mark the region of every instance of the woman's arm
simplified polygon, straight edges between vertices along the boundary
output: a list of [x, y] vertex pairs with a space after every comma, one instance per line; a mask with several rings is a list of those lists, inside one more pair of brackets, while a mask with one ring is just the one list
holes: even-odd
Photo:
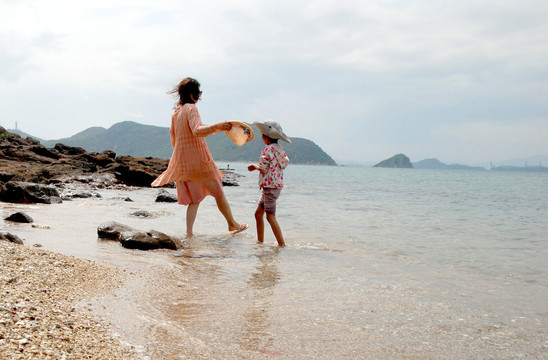
[[205, 125], [197, 126], [193, 129], [192, 129], [195, 136], [200, 137], [205, 137], [216, 133], [222, 131], [229, 130], [232, 128], [232, 124], [230, 122], [226, 121], [222, 121], [209, 125]]
[[221, 131], [230, 130], [232, 126], [231, 122], [225, 121], [218, 122], [210, 125], [203, 125], [198, 110], [196, 106], [187, 106], [186, 109], [190, 128], [194, 135], [198, 137], [205, 137], [216, 133]]

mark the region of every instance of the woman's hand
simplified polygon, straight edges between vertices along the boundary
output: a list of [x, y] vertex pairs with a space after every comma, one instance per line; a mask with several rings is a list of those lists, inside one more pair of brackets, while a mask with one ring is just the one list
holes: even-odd
[[231, 129], [232, 128], [232, 124], [228, 121], [222, 121], [224, 122], [219, 122], [219, 129], [222, 131], [227, 131]]
[[256, 164], [252, 164], [248, 166], [248, 171], [250, 171], [259, 170], [259, 166]]

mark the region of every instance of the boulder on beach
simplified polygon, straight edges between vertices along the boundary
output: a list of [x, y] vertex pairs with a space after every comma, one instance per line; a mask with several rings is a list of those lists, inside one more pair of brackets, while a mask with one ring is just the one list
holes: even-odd
[[113, 221], [100, 225], [97, 229], [99, 239], [106, 239], [111, 240], [120, 241], [122, 234], [126, 232], [135, 232], [136, 230], [126, 225]]
[[6, 241], [22, 245], [24, 244], [22, 240], [16, 235], [9, 233], [4, 232], [0, 233], [0, 240], [2, 241]]
[[4, 220], [21, 223], [33, 223], [34, 221], [30, 216], [23, 212], [16, 212], [5, 218]]
[[150, 230], [146, 232], [141, 232], [123, 233], [120, 241], [122, 246], [129, 249], [150, 250], [166, 248], [165, 249], [177, 250], [177, 245], [173, 238], [163, 233], [154, 230]]
[[156, 230], [150, 230], [145, 232], [137, 230], [126, 225], [113, 221], [100, 225], [97, 230], [99, 239], [119, 241], [123, 247], [130, 249], [148, 250], [161, 249], [166, 249], [177, 250], [180, 241]]
[[167, 202], [169, 203], [176, 202], [178, 201], [177, 196], [174, 195], [170, 193], [164, 189], [160, 189], [158, 192], [155, 202]]

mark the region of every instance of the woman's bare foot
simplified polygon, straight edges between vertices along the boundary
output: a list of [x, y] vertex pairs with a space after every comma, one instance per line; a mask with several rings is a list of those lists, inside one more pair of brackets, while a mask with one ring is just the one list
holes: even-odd
[[243, 231], [247, 229], [249, 226], [248, 224], [242, 223], [244, 224], [239, 224], [235, 227], [229, 227], [229, 229], [230, 233], [235, 234]]

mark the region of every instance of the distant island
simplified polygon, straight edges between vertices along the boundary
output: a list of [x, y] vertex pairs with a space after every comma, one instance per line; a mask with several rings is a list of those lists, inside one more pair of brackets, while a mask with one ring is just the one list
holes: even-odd
[[392, 168], [413, 168], [413, 166], [410, 160], [406, 155], [402, 154], [398, 154], [388, 159], [382, 161], [373, 166], [375, 167]]
[[[46, 147], [54, 147], [58, 142], [71, 146], [78, 146], [90, 152], [101, 152], [107, 150], [111, 150], [121, 155], [127, 155], [137, 157], [154, 157], [164, 159], [170, 159], [172, 152], [170, 139], [169, 128], [141, 124], [130, 121], [125, 121], [114, 124], [108, 129], [101, 127], [91, 127], [68, 138], [53, 140], [43, 140], [17, 130], [9, 130], [23, 137], [29, 136], [37, 140]], [[206, 138], [210, 150], [214, 159], [220, 162], [253, 162], [257, 161], [264, 146], [260, 136], [255, 136], [251, 142], [240, 147], [233, 143], [222, 131]], [[337, 165], [335, 161], [317, 145], [308, 139], [291, 137], [292, 143], [281, 143], [293, 164], [322, 165]]]
[[515, 171], [538, 172], [548, 172], [548, 167], [544, 167], [539, 164], [538, 166], [526, 166], [522, 167], [516, 166], [492, 166], [488, 169], [484, 168], [484, 167], [455, 164], [448, 165], [435, 158], [431, 158], [412, 163], [406, 155], [402, 154], [398, 154], [391, 157], [378, 163], [373, 167], [392, 168], [405, 168], [424, 169], [447, 170], [467, 170], [484, 171], [488, 170], [497, 171]]
[[427, 159], [414, 163], [413, 162], [413, 167], [417, 169], [432, 169], [453, 170], [486, 170], [482, 167], [476, 167], [458, 164], [454, 164], [448, 165], [434, 158]]

